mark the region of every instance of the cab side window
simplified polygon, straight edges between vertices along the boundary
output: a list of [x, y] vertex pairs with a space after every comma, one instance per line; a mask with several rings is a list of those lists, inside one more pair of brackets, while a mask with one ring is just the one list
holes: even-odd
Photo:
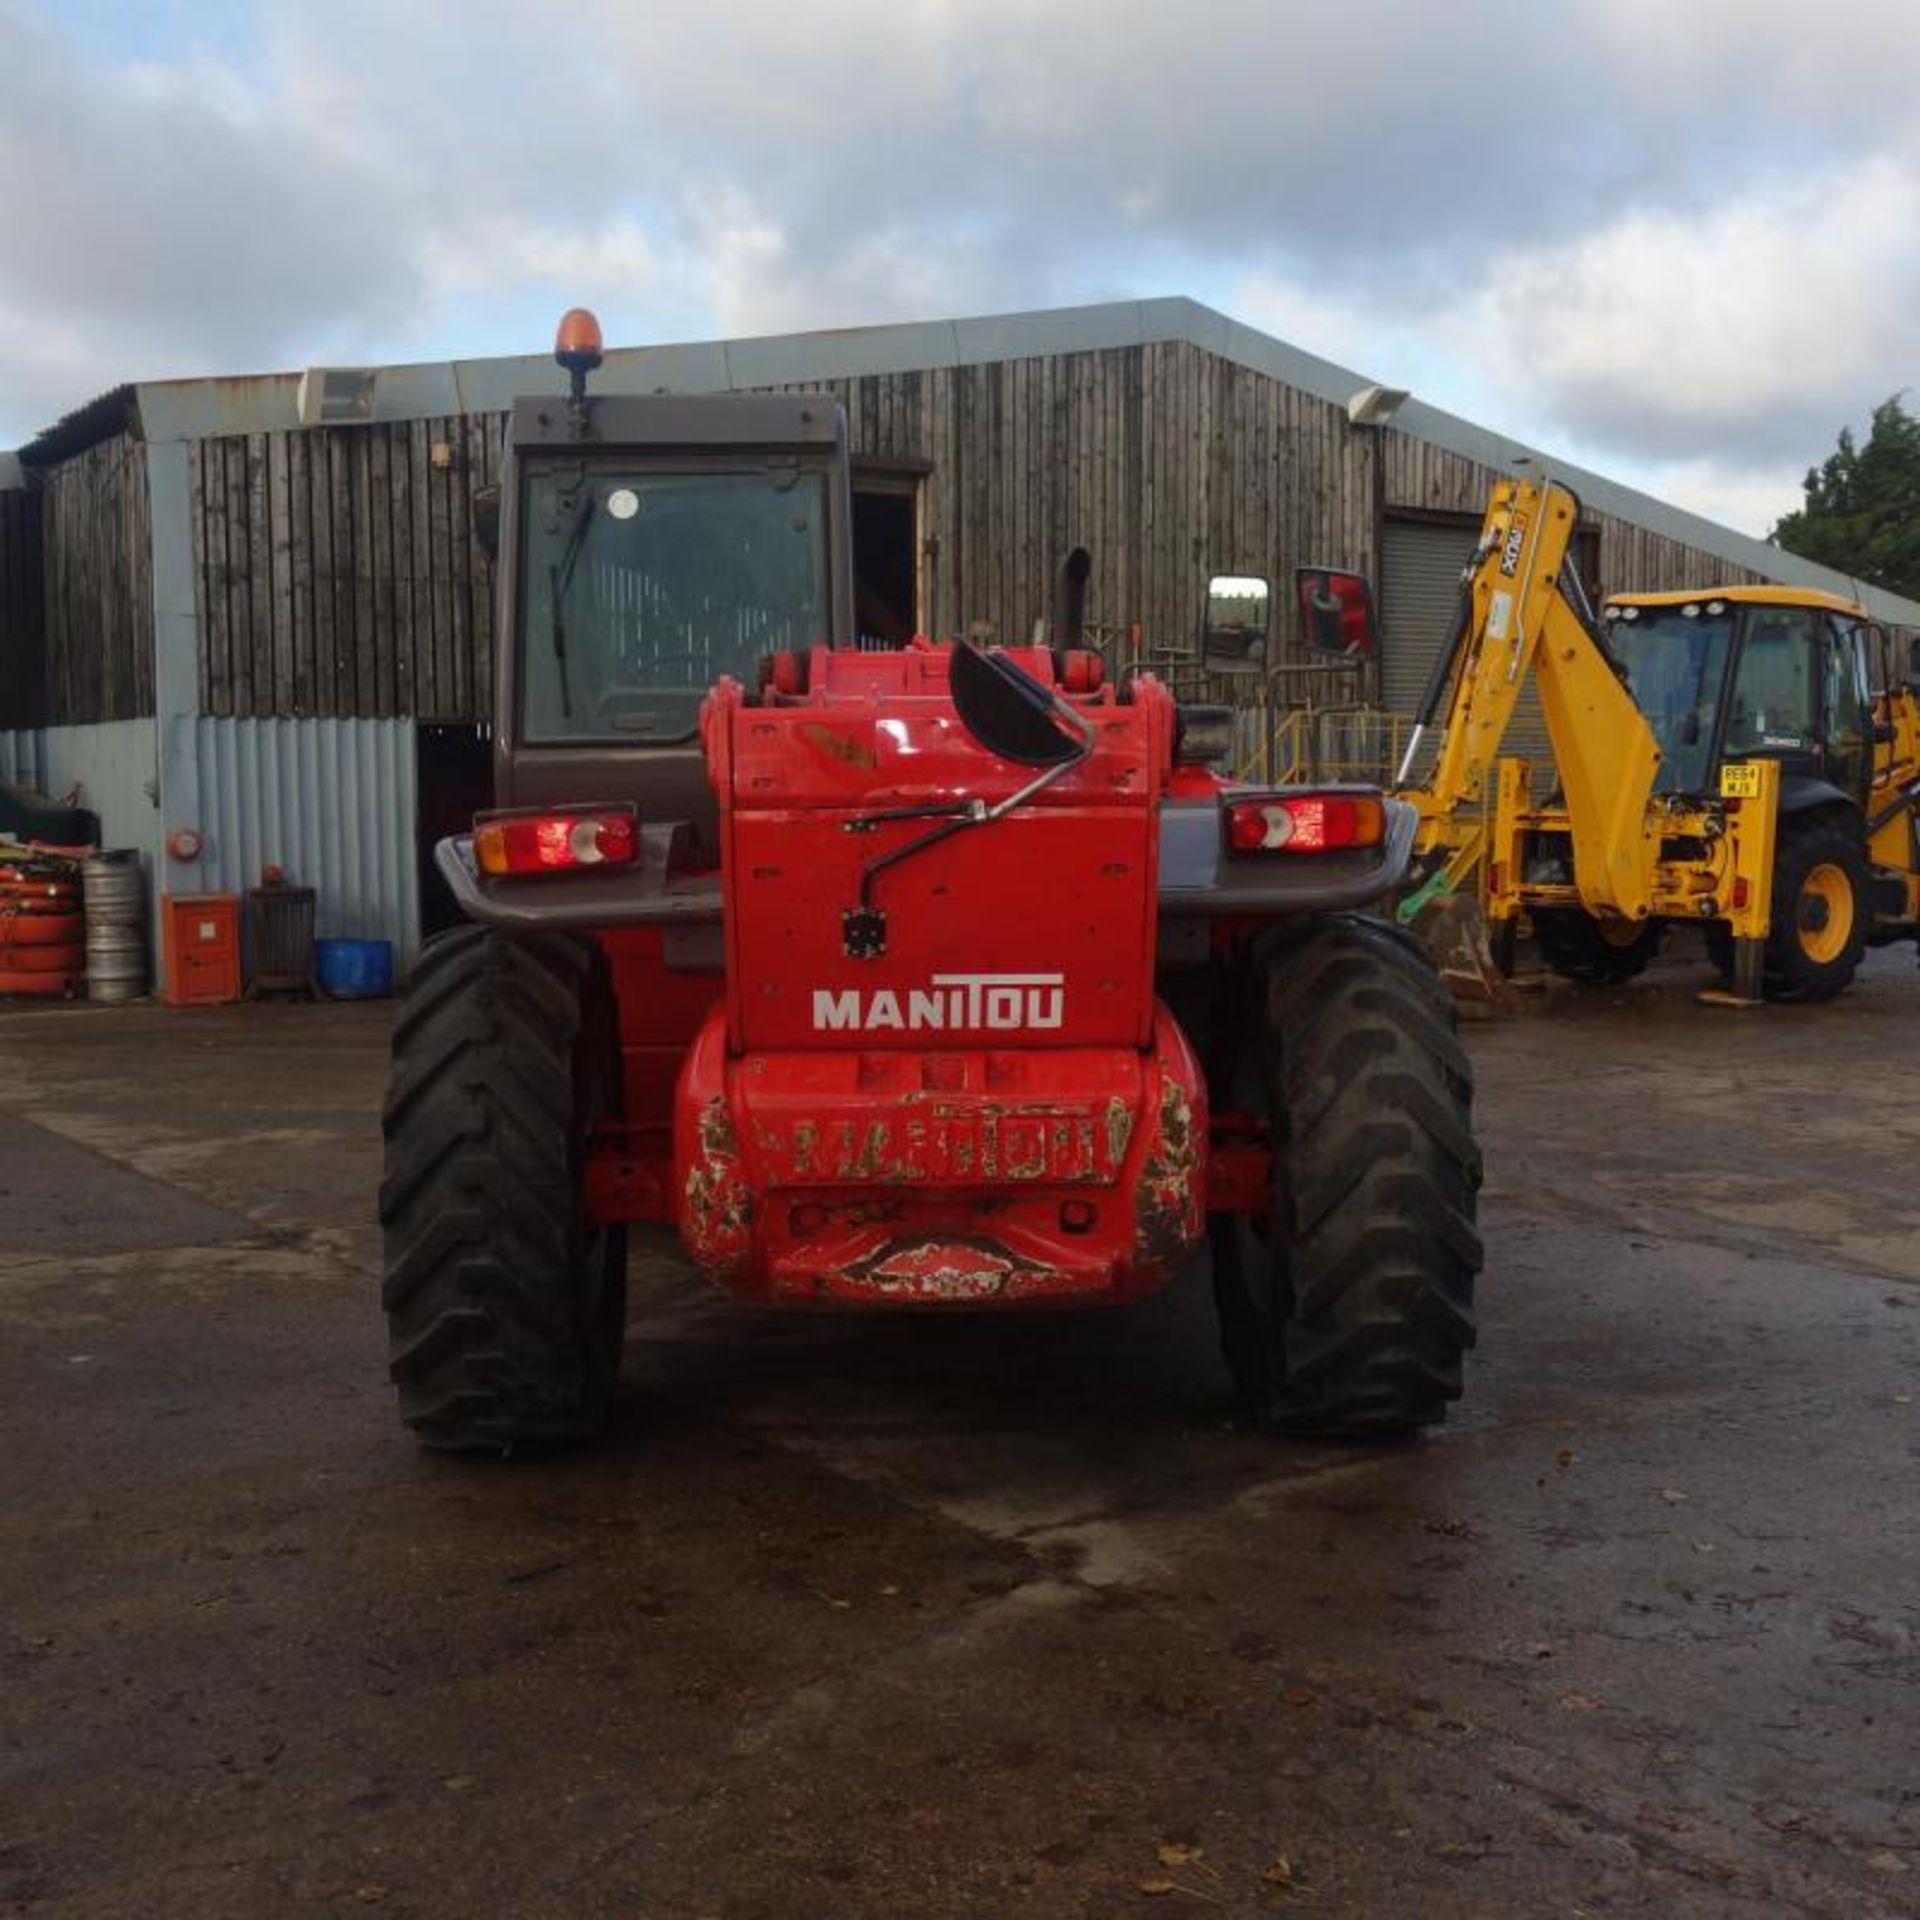
[[1816, 616], [1809, 608], [1752, 607], [1748, 610], [1744, 642], [1735, 681], [1724, 750], [1730, 756], [1775, 750], [1811, 751], [1817, 740], [1817, 685], [1815, 676]]
[[1867, 678], [1866, 631], [1856, 622], [1839, 618], [1831, 624], [1825, 649], [1825, 742], [1828, 777], [1850, 794], [1865, 792], [1871, 752], [1871, 704]]

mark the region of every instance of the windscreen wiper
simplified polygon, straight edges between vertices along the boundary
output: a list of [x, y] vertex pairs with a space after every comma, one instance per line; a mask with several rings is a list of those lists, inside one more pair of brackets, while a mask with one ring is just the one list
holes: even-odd
[[572, 718], [567, 658], [564, 602], [569, 591], [595, 505], [593, 495], [589, 492], [584, 494], [575, 515], [559, 560], [548, 566], [550, 598], [550, 636], [552, 651], [557, 662], [562, 718]]

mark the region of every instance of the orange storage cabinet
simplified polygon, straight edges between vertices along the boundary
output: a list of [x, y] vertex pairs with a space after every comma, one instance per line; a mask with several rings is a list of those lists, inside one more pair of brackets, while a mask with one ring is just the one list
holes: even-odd
[[239, 929], [239, 896], [228, 892], [179, 895], [163, 894], [160, 901], [165, 1002], [176, 1005], [220, 1004], [239, 1000], [242, 986]]

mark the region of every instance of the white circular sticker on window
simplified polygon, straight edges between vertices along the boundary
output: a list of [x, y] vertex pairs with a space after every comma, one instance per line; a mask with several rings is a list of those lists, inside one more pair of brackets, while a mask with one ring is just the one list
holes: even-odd
[[635, 517], [639, 510], [639, 498], [634, 490], [626, 488], [618, 488], [609, 495], [607, 503], [608, 512], [615, 519], [624, 521]]

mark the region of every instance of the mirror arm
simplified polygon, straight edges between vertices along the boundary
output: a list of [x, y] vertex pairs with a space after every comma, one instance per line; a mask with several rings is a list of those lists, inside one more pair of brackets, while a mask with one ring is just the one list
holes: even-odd
[[1096, 747], [1095, 733], [1085, 717], [1056, 691], [1048, 689], [1055, 715], [1077, 736], [1077, 750], [1068, 758], [1046, 768], [1013, 794], [990, 807], [975, 797], [949, 808], [904, 810], [895, 813], [870, 816], [848, 824], [848, 831], [867, 831], [884, 820], [935, 816], [942, 813], [955, 814], [927, 833], [869, 861], [861, 870], [858, 893], [858, 907], [863, 911], [871, 909], [873, 884], [883, 871], [966, 829], [997, 820], [1086, 762]]
[[1079, 749], [1068, 758], [1044, 769], [1028, 784], [992, 807], [986, 809], [980, 817], [983, 822], [997, 819], [1021, 805], [1045, 788], [1083, 764], [1094, 751], [1095, 741], [1093, 730], [1083, 715], [1055, 691], [1049, 688], [1055, 717], [1064, 722], [1077, 737]]

